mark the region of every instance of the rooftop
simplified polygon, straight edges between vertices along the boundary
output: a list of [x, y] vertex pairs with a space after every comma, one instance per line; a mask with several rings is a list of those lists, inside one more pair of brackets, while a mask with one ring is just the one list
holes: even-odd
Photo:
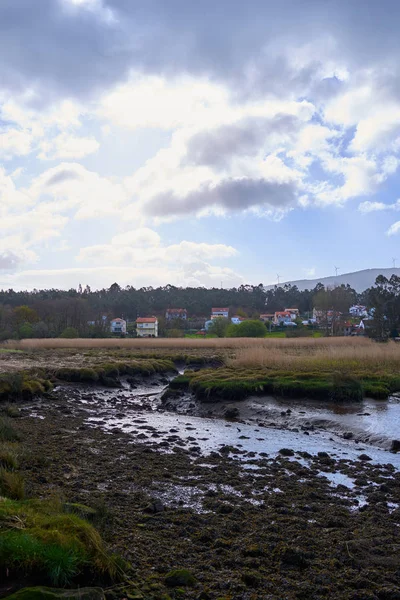
[[157, 322], [157, 318], [155, 317], [146, 317], [142, 318], [140, 317], [136, 319], [136, 323], [155, 323]]

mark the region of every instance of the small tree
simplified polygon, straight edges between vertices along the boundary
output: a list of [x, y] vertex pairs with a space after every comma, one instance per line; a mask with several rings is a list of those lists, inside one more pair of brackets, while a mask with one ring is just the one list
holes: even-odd
[[33, 328], [31, 324], [29, 323], [24, 323], [22, 324], [21, 324], [18, 330], [19, 337], [22, 339], [27, 338], [32, 338], [33, 336]]
[[220, 338], [225, 337], [228, 328], [230, 324], [229, 320], [225, 318], [221, 317], [219, 317], [214, 319], [212, 324], [208, 331], [210, 333], [215, 335]]
[[228, 332], [229, 337], [256, 337], [263, 338], [267, 333], [267, 329], [265, 325], [261, 321], [257, 320], [248, 320], [241, 323], [237, 325], [230, 326]]
[[66, 339], [73, 338], [78, 338], [79, 335], [77, 329], [73, 327], [68, 327], [63, 330], [59, 337], [62, 338]]

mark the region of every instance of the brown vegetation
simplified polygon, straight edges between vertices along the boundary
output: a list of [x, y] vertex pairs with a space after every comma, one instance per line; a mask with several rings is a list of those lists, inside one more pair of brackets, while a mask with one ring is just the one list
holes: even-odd
[[237, 350], [234, 357], [227, 360], [229, 366], [250, 368], [257, 367], [289, 371], [333, 371], [350, 373], [351, 372], [388, 372], [398, 374], [400, 369], [400, 345], [393, 342], [385, 344], [380, 344], [364, 338], [343, 338], [295, 339], [278, 339], [262, 340], [262, 344], [251, 346], [246, 345]]

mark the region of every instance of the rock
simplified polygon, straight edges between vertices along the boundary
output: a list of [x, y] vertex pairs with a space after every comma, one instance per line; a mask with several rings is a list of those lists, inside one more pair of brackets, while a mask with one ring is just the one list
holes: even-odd
[[156, 499], [154, 499], [144, 510], [144, 512], [149, 513], [159, 513], [164, 511], [165, 507], [160, 500]]
[[321, 451], [317, 453], [318, 457], [321, 458], [330, 458], [328, 453], [326, 452]]
[[240, 415], [240, 411], [237, 409], [239, 408], [229, 408], [225, 410], [224, 417], [227, 419], [234, 419], [239, 417]]
[[351, 432], [346, 432], [343, 434], [343, 438], [347, 440], [349, 440], [353, 438], [353, 433]]
[[397, 440], [392, 440], [390, 451], [394, 453], [397, 453], [399, 450], [400, 452], [400, 440], [395, 439]]
[[190, 571], [186, 569], [174, 569], [168, 573], [168, 574], [165, 578], [165, 584], [169, 587], [175, 587], [179, 586], [192, 587], [196, 584], [196, 579]]
[[290, 548], [288, 547], [283, 549], [280, 556], [281, 560], [281, 564], [290, 567], [296, 567], [302, 569], [307, 567], [309, 563], [306, 556], [305, 552], [298, 548]]
[[294, 451], [291, 449], [285, 448], [283, 448], [279, 450], [279, 453], [283, 456], [294, 456]]
[[371, 461], [372, 459], [371, 457], [366, 454], [362, 454], [358, 456], [358, 459], [362, 461]]
[[7, 597], [6, 600], [88, 600], [105, 600], [105, 596], [103, 590], [100, 588], [81, 588], [77, 590], [54, 589], [40, 586], [40, 587], [25, 588]]

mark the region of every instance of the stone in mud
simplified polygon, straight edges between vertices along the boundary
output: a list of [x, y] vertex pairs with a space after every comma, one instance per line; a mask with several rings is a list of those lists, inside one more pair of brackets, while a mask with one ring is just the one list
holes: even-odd
[[239, 417], [240, 415], [240, 411], [237, 409], [239, 408], [229, 408], [225, 411], [224, 416], [227, 419], [234, 419]]
[[279, 450], [279, 453], [283, 456], [294, 456], [294, 451], [291, 449], [285, 448], [283, 448]]
[[165, 584], [169, 587], [175, 587], [179, 586], [192, 587], [196, 584], [196, 579], [190, 571], [186, 569], [174, 569], [168, 573], [168, 574], [165, 578]]
[[7, 597], [6, 600], [105, 600], [105, 596], [103, 590], [100, 588], [81, 588], [77, 590], [53, 589], [39, 586], [39, 587], [25, 588]]
[[295, 568], [303, 569], [307, 567], [309, 563], [306, 556], [306, 553], [299, 548], [291, 548], [287, 547], [282, 550], [280, 556], [281, 561], [281, 565], [288, 567]]
[[392, 440], [392, 441], [390, 449], [391, 452], [396, 453], [400, 451], [400, 440]]
[[366, 454], [362, 454], [358, 456], [358, 459], [362, 461], [371, 461], [372, 459], [371, 457]]
[[153, 499], [149, 505], [144, 509], [144, 512], [148, 513], [152, 513], [154, 514], [164, 512], [165, 508], [161, 501], [157, 499]]

